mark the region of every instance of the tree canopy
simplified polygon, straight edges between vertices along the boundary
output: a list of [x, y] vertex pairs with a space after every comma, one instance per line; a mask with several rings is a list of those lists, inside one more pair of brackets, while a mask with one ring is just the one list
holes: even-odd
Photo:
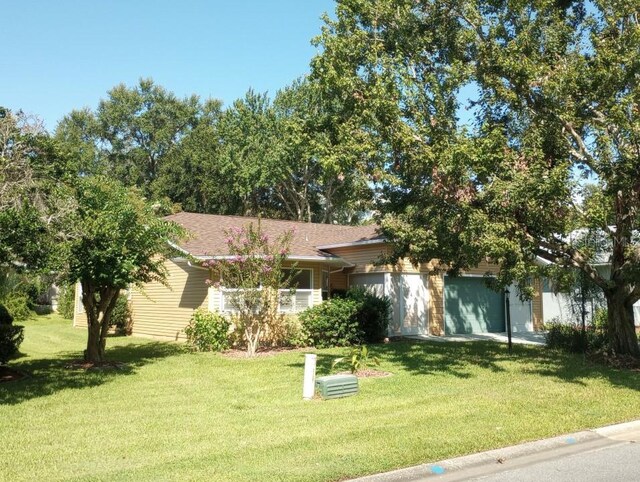
[[77, 180], [74, 191], [77, 209], [60, 222], [60, 230], [66, 232], [66, 240], [60, 243], [58, 250], [61, 274], [65, 280], [71, 283], [79, 282], [82, 290], [81, 300], [87, 316], [88, 328], [88, 338], [85, 360], [93, 362], [103, 361], [110, 316], [122, 291], [153, 281], [164, 283], [166, 275], [164, 261], [175, 252], [170, 243], [175, 242], [183, 235], [183, 230], [174, 223], [159, 218], [153, 209], [134, 188], [127, 188], [115, 180], [100, 175]]
[[[579, 269], [598, 285], [607, 299], [612, 347], [619, 353], [640, 354], [633, 324], [632, 304], [640, 298], [640, 249], [638, 242], [640, 195], [639, 117], [640, 33], [637, 2], [595, 1], [476, 2], [469, 0], [379, 0], [375, 1], [339, 0], [335, 20], [329, 18], [317, 42], [323, 51], [313, 62], [314, 74], [327, 96], [341, 100], [346, 109], [342, 129], [358, 129], [370, 147], [382, 154], [380, 162], [369, 170], [373, 180], [381, 179], [379, 205], [384, 231], [394, 243], [396, 256], [408, 255], [416, 262], [437, 258], [453, 271], [471, 267], [487, 257], [501, 265], [499, 280], [505, 285], [516, 279], [522, 285], [546, 263]], [[610, 275], [597, 268], [602, 259], [574, 241], [576, 229], [596, 230], [608, 239]]]
[[334, 115], [339, 115], [340, 110], [325, 102], [316, 85], [303, 78], [277, 92], [274, 98], [251, 90], [224, 109], [218, 100], [201, 101], [196, 95], [181, 99], [147, 79], [142, 79], [136, 87], [120, 85], [111, 90], [95, 111], [87, 109], [70, 112], [57, 126], [55, 138], [67, 174], [83, 176], [101, 174], [114, 176], [126, 185], [139, 187], [149, 199], [169, 201], [193, 212], [242, 215], [264, 215], [269, 217], [329, 223], [336, 221], [351, 223], [358, 222], [370, 207], [371, 192], [365, 178], [350, 166], [365, 159], [353, 149], [359, 145], [355, 137], [331, 131]]
[[64, 203], [53, 203], [50, 195], [56, 188], [50, 177], [51, 146], [47, 134], [39, 120], [20, 111], [14, 112], [0, 107], [0, 267], [12, 264], [27, 265], [32, 268], [45, 267], [51, 253], [52, 241], [48, 233], [48, 225], [57, 216], [56, 212], [64, 209]]

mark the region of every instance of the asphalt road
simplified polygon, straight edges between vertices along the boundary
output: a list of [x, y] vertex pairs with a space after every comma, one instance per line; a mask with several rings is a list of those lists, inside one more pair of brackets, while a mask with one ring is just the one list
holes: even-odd
[[594, 482], [598, 481], [640, 482], [640, 421], [635, 421], [513, 446], [417, 466], [362, 478], [357, 480], [364, 482], [411, 482], [424, 481], [435, 482], [472, 481], [495, 482]]
[[570, 455], [555, 456], [548, 453], [543, 459], [529, 462], [519, 468], [511, 469], [506, 466], [494, 473], [477, 476], [471, 473], [457, 475], [465, 478], [457, 480], [483, 481], [488, 482], [531, 482], [548, 481], [577, 482], [594, 482], [598, 481], [635, 482], [640, 481], [640, 443], [620, 442], [596, 448], [586, 448], [581, 452]]

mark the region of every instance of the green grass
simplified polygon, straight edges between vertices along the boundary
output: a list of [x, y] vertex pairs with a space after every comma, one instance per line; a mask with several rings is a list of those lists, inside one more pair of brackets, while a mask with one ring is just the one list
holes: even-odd
[[[111, 338], [108, 342], [108, 358], [129, 363], [126, 371], [86, 372], [64, 369], [65, 363], [81, 355], [86, 333], [51, 315], [28, 322], [21, 357], [11, 363], [32, 375], [24, 381], [0, 384], [0, 478], [6, 480], [333, 480], [373, 473], [631, 419], [640, 416], [640, 374], [583, 363], [582, 357], [551, 353], [542, 348], [517, 346], [510, 358], [504, 345], [486, 342], [452, 343], [399, 343], [370, 347], [392, 377], [361, 380], [358, 396], [337, 400], [304, 402], [301, 397], [304, 353], [294, 352], [251, 360], [226, 358], [218, 354], [187, 354], [180, 345], [133, 338]], [[318, 351], [319, 374], [327, 374], [332, 358], [347, 353], [346, 349]]]

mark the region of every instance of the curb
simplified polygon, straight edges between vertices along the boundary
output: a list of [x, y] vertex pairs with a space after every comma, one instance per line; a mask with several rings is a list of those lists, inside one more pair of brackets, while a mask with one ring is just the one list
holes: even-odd
[[615, 443], [616, 440], [626, 440], [620, 435], [629, 432], [637, 432], [640, 441], [640, 420], [636, 420], [568, 434], [550, 438], [487, 451], [415, 466], [363, 477], [351, 480], [355, 482], [403, 482], [440, 478], [446, 475], [452, 475], [463, 470], [474, 469], [484, 466], [493, 468], [497, 465], [508, 461], [513, 463], [517, 459], [539, 456], [547, 452], [554, 452], [554, 456], [562, 455], [558, 451], [562, 449], [576, 451], [577, 445], [590, 447], [602, 444]]

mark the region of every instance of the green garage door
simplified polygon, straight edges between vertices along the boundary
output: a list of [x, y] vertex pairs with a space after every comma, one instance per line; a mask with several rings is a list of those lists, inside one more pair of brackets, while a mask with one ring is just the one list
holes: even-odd
[[444, 299], [445, 321], [445, 334], [462, 334], [496, 332], [505, 332], [504, 305], [503, 294], [494, 291], [486, 287], [483, 278], [475, 277], [445, 277]]

